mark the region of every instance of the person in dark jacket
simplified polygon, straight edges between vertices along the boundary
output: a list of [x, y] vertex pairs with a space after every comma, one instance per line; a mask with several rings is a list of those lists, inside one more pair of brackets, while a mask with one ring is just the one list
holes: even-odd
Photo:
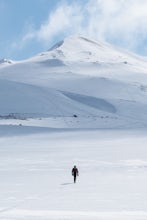
[[72, 174], [74, 178], [74, 183], [76, 183], [76, 178], [79, 174], [79, 172], [76, 166], [74, 166], [72, 170]]

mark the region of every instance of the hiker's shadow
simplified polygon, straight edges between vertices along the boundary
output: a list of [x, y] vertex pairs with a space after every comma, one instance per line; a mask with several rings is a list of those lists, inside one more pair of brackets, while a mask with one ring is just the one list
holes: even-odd
[[74, 183], [62, 183], [61, 185], [65, 186], [63, 185], [70, 185]]

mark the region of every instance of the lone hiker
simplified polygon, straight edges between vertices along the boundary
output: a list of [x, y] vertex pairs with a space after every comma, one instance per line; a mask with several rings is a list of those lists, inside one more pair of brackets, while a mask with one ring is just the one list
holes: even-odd
[[72, 170], [72, 174], [74, 177], [74, 183], [76, 183], [76, 178], [79, 174], [79, 172], [76, 166], [74, 166]]

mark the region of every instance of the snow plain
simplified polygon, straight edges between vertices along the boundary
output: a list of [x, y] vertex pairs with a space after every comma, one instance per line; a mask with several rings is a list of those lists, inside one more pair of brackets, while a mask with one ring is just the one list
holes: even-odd
[[[11, 128], [11, 136], [5, 134], [1, 134], [0, 145], [0, 159], [1, 163], [0, 168], [0, 174], [1, 178], [0, 185], [0, 192], [1, 196], [0, 205], [0, 219], [10, 220], [25, 219], [38, 220], [46, 219], [50, 220], [55, 219], [73, 220], [74, 219], [81, 220], [85, 219], [92, 220], [113, 220], [117, 219], [124, 220], [138, 220], [147, 219], [147, 189], [146, 185], [147, 179], [147, 149], [146, 147], [147, 139], [145, 130], [74, 130], [53, 130], [49, 129], [43, 130], [40, 129], [39, 133], [33, 129], [28, 130], [24, 127], [19, 127], [19, 133], [15, 126]], [[73, 183], [73, 179], [71, 175], [71, 169], [74, 163], [78, 166], [80, 174], [76, 184]]]
[[[5, 220], [76, 220], [147, 220], [147, 189], [146, 185], [147, 179], [147, 139], [146, 135], [147, 129], [147, 59], [123, 51], [105, 43], [96, 42], [80, 37], [69, 37], [49, 50], [27, 60], [18, 62], [1, 60], [0, 67], [0, 193], [0, 219]], [[80, 174], [77, 183], [73, 184], [71, 170], [74, 164], [78, 166]]]

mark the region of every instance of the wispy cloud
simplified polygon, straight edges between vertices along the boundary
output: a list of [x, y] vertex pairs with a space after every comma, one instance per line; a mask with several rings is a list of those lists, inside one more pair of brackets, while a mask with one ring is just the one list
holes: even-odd
[[50, 13], [47, 20], [43, 22], [39, 29], [32, 29], [28, 31], [21, 39], [20, 44], [23, 47], [29, 42], [33, 40], [39, 41], [40, 43], [45, 44], [53, 41], [53, 39], [60, 36], [64, 37], [71, 34], [80, 34], [91, 38], [113, 42], [117, 42], [120, 46], [124, 46], [129, 48], [135, 51], [142, 45], [142, 42], [146, 41], [147, 31], [147, 0], [106, 0], [108, 1], [100, 0], [87, 0], [85, 4], [80, 1], [75, 1], [74, 3], [70, 3], [67, 1], [60, 2], [60, 3], [52, 13]]
[[77, 26], [77, 24], [81, 23], [82, 16], [81, 15], [81, 8], [77, 5], [71, 5], [66, 4], [59, 6], [54, 12], [49, 15], [48, 19], [40, 28], [37, 33], [37, 37], [39, 40], [48, 41], [60, 34], [64, 34], [73, 33], [78, 31]]

